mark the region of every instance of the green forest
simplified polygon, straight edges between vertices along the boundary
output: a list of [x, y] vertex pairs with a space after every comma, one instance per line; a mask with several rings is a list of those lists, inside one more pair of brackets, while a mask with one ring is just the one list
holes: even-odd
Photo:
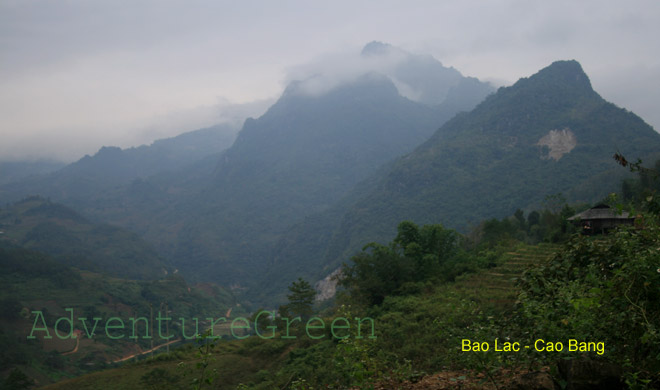
[[0, 0], [0, 390], [660, 390], [660, 109], [660, 29], [660, 2], [488, 1], [359, 2], [253, 1]]
[[106, 147], [59, 170], [0, 185], [0, 311], [1, 384], [3, 388], [92, 389], [530, 389], [660, 388], [658, 286], [660, 271], [659, 134], [640, 117], [601, 98], [577, 60], [559, 61], [492, 94], [490, 85], [463, 76], [433, 59], [405, 54], [406, 74], [453, 75], [447, 99], [472, 82], [463, 98], [430, 106], [404, 98], [390, 77], [368, 73], [316, 97], [300, 95], [302, 84], [293, 80], [280, 98], [259, 118], [246, 120], [233, 145], [211, 127], [138, 148]]
[[[292, 281], [286, 293], [288, 302], [270, 315], [259, 315], [261, 308], [243, 316], [251, 326], [250, 337], [218, 337], [208, 331], [184, 345], [141, 360], [132, 360], [99, 372], [49, 385], [47, 389], [323, 389], [566, 388], [657, 388], [660, 384], [660, 289], [660, 195], [659, 164], [649, 168], [616, 155], [618, 162], [637, 175], [623, 182], [621, 191], [601, 200], [619, 213], [626, 211], [635, 216], [635, 224], [611, 230], [605, 235], [587, 235], [568, 218], [590, 205], [568, 205], [560, 194], [547, 197], [541, 210], [517, 211], [509, 218], [485, 220], [465, 236], [438, 224], [420, 226], [405, 220], [398, 225], [396, 235], [389, 243], [370, 243], [346, 263], [338, 277], [339, 293], [331, 302], [315, 303], [313, 286], [302, 278]], [[55, 286], [78, 280], [71, 271], [47, 272], [45, 279]], [[5, 388], [30, 388], [30, 383], [17, 367], [6, 379]], [[4, 297], [2, 311], [15, 317], [21, 306]], [[354, 319], [373, 319], [373, 336], [366, 321], [361, 330]], [[43, 272], [9, 264], [18, 272]], [[68, 359], [49, 355], [63, 366]], [[32, 251], [21, 256], [37, 256]]]

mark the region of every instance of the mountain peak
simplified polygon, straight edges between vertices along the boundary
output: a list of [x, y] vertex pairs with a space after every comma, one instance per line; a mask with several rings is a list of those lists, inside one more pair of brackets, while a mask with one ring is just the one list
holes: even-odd
[[365, 46], [361, 52], [361, 56], [381, 55], [386, 53], [393, 49], [392, 45], [378, 41], [372, 41], [365, 45]]
[[524, 82], [528, 81], [543, 86], [564, 86], [577, 87], [586, 90], [593, 91], [590, 81], [579, 62], [575, 60], [564, 60], [555, 62], [533, 75], [528, 79], [522, 79], [518, 82]]
[[316, 75], [304, 80], [293, 80], [285, 89], [280, 100], [289, 100], [293, 98], [317, 97], [324, 96], [328, 94], [340, 94], [352, 96], [391, 97], [400, 96], [394, 83], [386, 76], [376, 72], [368, 72], [348, 80], [338, 80], [320, 75]]

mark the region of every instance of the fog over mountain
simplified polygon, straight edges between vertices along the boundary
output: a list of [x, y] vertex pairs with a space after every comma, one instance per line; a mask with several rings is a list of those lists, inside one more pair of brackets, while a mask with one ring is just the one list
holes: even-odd
[[300, 82], [295, 92], [312, 96], [318, 96], [342, 84], [354, 81], [366, 73], [373, 72], [387, 76], [396, 86], [399, 93], [411, 100], [433, 106], [443, 103], [451, 91], [468, 84], [470, 80], [464, 80], [460, 72], [453, 68], [443, 66], [442, 62], [430, 55], [423, 55], [411, 53], [387, 43], [372, 41], [365, 46], [361, 52], [354, 51], [343, 53], [328, 54], [312, 62], [291, 68], [287, 75], [287, 80]]
[[332, 389], [522, 388], [659, 388], [660, 258], [660, 1], [619, 2], [608, 0], [385, 1], [79, 0], [0, 0], [0, 286], [0, 388], [104, 389]]
[[[0, 2], [0, 126], [0, 161], [45, 158], [55, 158], [73, 161], [104, 146], [134, 147], [190, 130], [222, 123], [224, 102], [238, 105], [278, 97], [290, 82], [324, 74], [307, 87], [325, 87], [331, 71], [338, 77], [354, 77], [353, 67], [367, 67], [376, 62], [382, 73], [396, 72], [396, 53], [389, 53], [393, 61], [370, 61], [354, 55], [366, 41], [386, 41], [411, 53], [426, 53], [469, 76], [492, 81], [498, 86], [511, 84], [522, 74], [530, 74], [558, 58], [578, 58], [604, 98], [638, 113], [657, 129], [660, 125], [660, 114], [654, 104], [660, 100], [660, 24], [660, 4], [651, 0], [638, 1], [631, 5], [616, 2], [582, 1], [527, 2], [516, 0], [492, 2], [441, 2], [425, 0], [413, 6], [401, 3], [374, 6], [371, 2], [337, 1], [321, 5], [294, 0], [286, 6], [264, 2], [247, 4], [223, 1], [198, 0], [194, 5], [176, 0], [134, 3], [126, 0], [87, 2], [78, 1], [54, 2], [40, 0], [28, 2], [10, 1]], [[402, 94], [413, 99], [429, 99], [411, 84], [396, 83]], [[267, 105], [242, 115], [257, 117], [265, 111]]]
[[[279, 99], [260, 117], [246, 120], [235, 140], [221, 136], [231, 131], [227, 124], [200, 130], [138, 148], [103, 147], [94, 156], [87, 156], [53, 173], [29, 178], [0, 187], [0, 201], [16, 201], [29, 194], [40, 194], [79, 210], [95, 219], [130, 229], [151, 243], [188, 278], [244, 287], [254, 282], [272, 260], [273, 247], [292, 224], [331, 207], [358, 184], [389, 161], [411, 151], [423, 142], [445, 122], [461, 111], [468, 111], [494, 91], [493, 87], [474, 78], [464, 77], [458, 70], [444, 66], [432, 56], [412, 54], [384, 43], [372, 42], [350, 56], [353, 62], [324, 68], [312, 64], [307, 68], [325, 72], [307, 76], [303, 71], [297, 74], [301, 79], [291, 81]], [[402, 91], [412, 94], [410, 100]], [[290, 275], [288, 268], [281, 275]]]
[[280, 291], [289, 282], [282, 270], [294, 269], [314, 280], [329, 276], [369, 242], [383, 242], [396, 235], [396, 226], [401, 221], [412, 221], [421, 225], [437, 223], [467, 233], [488, 218], [502, 218], [512, 215], [517, 208], [529, 210], [540, 207], [546, 196], [563, 193], [572, 204], [597, 202], [619, 189], [626, 172], [611, 157], [618, 152], [652, 162], [660, 158], [660, 135], [635, 114], [607, 102], [593, 89], [589, 78], [577, 61], [557, 61], [529, 77], [522, 78], [511, 87], [501, 88], [469, 112], [456, 115], [413, 151], [385, 165], [331, 207], [292, 226], [274, 247], [270, 270], [258, 288], [265, 300]]

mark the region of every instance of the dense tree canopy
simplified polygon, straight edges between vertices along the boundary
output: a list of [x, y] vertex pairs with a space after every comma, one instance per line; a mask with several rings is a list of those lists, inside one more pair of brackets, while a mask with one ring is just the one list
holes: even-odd
[[354, 298], [368, 305], [380, 304], [385, 296], [401, 294], [416, 283], [439, 278], [450, 262], [455, 259], [461, 251], [459, 247], [459, 236], [455, 231], [443, 228], [441, 224], [420, 226], [405, 220], [399, 224], [397, 237], [388, 245], [371, 243], [364, 247], [362, 251], [353, 257], [351, 266], [345, 265], [341, 284], [349, 289]]

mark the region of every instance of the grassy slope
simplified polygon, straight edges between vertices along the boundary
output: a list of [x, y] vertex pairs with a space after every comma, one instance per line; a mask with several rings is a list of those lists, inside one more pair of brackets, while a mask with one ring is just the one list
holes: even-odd
[[[501, 313], [511, 309], [518, 293], [513, 280], [527, 268], [550, 258], [558, 250], [558, 245], [540, 244], [536, 246], [520, 245], [501, 256], [497, 266], [458, 278], [456, 282], [434, 288], [432, 292], [388, 300], [384, 305], [385, 312], [378, 319], [379, 344], [384, 348], [396, 348], [401, 357], [421, 360], [419, 350], [424, 348], [429, 356], [439, 354], [433, 349], [443, 342], [433, 341], [443, 329], [442, 321], [447, 320], [447, 313], [454, 313], [453, 321], [462, 316], [469, 323], [477, 310], [490, 314]], [[261, 382], [275, 377], [274, 373], [292, 359], [288, 354], [296, 345], [278, 339], [266, 341], [254, 337], [241, 341], [222, 342], [209, 367], [219, 371], [218, 389], [235, 389], [238, 383]], [[155, 360], [130, 364], [58, 383], [47, 387], [52, 390], [73, 388], [82, 389], [141, 389], [145, 387], [140, 381], [142, 376], [157, 368], [162, 368], [172, 375], [166, 388], [190, 388], [190, 382], [194, 376], [183, 376], [183, 371], [178, 366], [181, 361], [187, 367], [193, 367], [197, 358], [195, 350], [185, 347], [169, 354], [157, 356]], [[428, 360], [414, 362], [425, 367], [435, 366], [442, 363]], [[424, 324], [434, 327], [435, 334], [429, 335]], [[433, 319], [440, 319], [441, 323], [433, 323]]]
[[[109, 362], [150, 348], [150, 341], [110, 340], [105, 336], [104, 325], [109, 317], [120, 317], [125, 321], [128, 335], [131, 326], [127, 319], [131, 317], [150, 316], [150, 304], [158, 311], [162, 303], [168, 303], [171, 317], [222, 317], [232, 307], [232, 317], [243, 314], [231, 293], [211, 284], [190, 286], [181, 278], [176, 276], [154, 281], [144, 281], [121, 279], [87, 271], [82, 271], [59, 264], [46, 255], [6, 244], [0, 245], [0, 283], [3, 287], [0, 298], [4, 302], [16, 302], [22, 313], [6, 312], [0, 320], [3, 347], [13, 353], [3, 352], [3, 364], [19, 367], [42, 384], [81, 374], [90, 370], [102, 368]], [[77, 344], [72, 340], [42, 339], [44, 331], [35, 333], [39, 340], [27, 341], [36, 317], [31, 311], [41, 311], [52, 335], [54, 322], [59, 318], [68, 315], [67, 308], [73, 309], [75, 329], [83, 332], [83, 336], [75, 353], [68, 354]], [[78, 317], [101, 317], [95, 335], [90, 339], [79, 321]], [[170, 329], [177, 334], [181, 334], [173, 320]], [[66, 335], [69, 329], [67, 324], [60, 334]], [[156, 345], [164, 342], [156, 337], [154, 341]], [[139, 335], [144, 331], [138, 327]]]
[[473, 274], [468, 274], [458, 278], [457, 283], [448, 288], [461, 292], [464, 296], [481, 301], [486, 301], [504, 307], [515, 302], [519, 291], [515, 286], [515, 280], [526, 269], [549, 259], [560, 246], [542, 243], [535, 246], [524, 245], [505, 253], [503, 262], [494, 268]]
[[[171, 389], [189, 389], [193, 379], [201, 377], [201, 371], [194, 366], [200, 361], [197, 350], [191, 346], [186, 346], [172, 352], [168, 355], [163, 354], [141, 362], [130, 362], [119, 367], [52, 384], [43, 388], [51, 390], [76, 388], [81, 389], [99, 390], [108, 389], [145, 389], [145, 384], [140, 381], [144, 375], [156, 369], [165, 369], [170, 375], [166, 383], [162, 388]], [[283, 364], [287, 355], [289, 343], [275, 342], [269, 342], [255, 338], [242, 341], [227, 341], [219, 343], [207, 373], [217, 369], [218, 376], [215, 382], [219, 389], [235, 389], [238, 384], [257, 381], [266, 375], [264, 370], [268, 370]]]

